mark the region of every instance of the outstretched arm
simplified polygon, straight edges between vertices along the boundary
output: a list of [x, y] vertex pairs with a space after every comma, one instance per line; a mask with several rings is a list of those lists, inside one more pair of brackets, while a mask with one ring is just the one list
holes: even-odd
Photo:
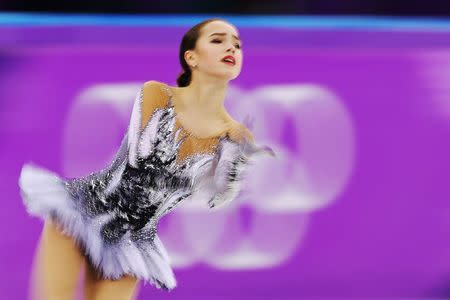
[[218, 148], [211, 163], [209, 168], [202, 173], [196, 175], [195, 182], [196, 189], [193, 198], [204, 199], [199, 201], [206, 201], [209, 208], [213, 208], [234, 200], [239, 194], [246, 172], [247, 167], [254, 162], [253, 159], [257, 157], [257, 154], [264, 154], [275, 155], [272, 149], [264, 145], [260, 146], [256, 144], [252, 133], [244, 124], [240, 124], [230, 132], [228, 138], [221, 139], [218, 145]]

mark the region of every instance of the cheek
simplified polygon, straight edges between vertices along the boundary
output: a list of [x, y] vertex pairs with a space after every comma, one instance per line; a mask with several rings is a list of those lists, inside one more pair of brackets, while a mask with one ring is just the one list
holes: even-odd
[[208, 65], [212, 65], [217, 64], [219, 59], [216, 57], [218, 56], [216, 56], [211, 53], [209, 53], [209, 54], [205, 56], [206, 64]]
[[220, 62], [221, 56], [220, 58], [221, 52], [219, 51], [216, 50], [218, 49], [212, 49], [209, 51], [204, 52], [203, 59], [207, 65], [216, 65]]
[[239, 66], [242, 66], [243, 62], [243, 56], [241, 54], [237, 54], [236, 52], [235, 56], [238, 62]]

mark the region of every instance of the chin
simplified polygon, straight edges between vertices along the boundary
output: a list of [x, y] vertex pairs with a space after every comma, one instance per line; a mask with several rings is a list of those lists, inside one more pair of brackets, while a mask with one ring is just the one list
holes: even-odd
[[232, 80], [238, 77], [239, 75], [240, 74], [235, 74], [229, 78], [228, 79], [228, 80]]
[[222, 76], [224, 77], [224, 78], [228, 80], [232, 80], [238, 77], [240, 73], [236, 72], [228, 72]]
[[220, 78], [227, 81], [232, 80], [238, 77], [240, 73], [241, 72], [231, 71], [223, 71], [219, 72], [210, 73], [208, 74], [217, 78]]

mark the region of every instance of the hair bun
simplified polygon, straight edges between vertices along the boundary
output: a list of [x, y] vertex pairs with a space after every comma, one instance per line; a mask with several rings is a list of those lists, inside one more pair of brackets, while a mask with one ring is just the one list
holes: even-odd
[[191, 73], [189, 72], [190, 73], [183, 71], [178, 75], [177, 81], [177, 85], [180, 87], [184, 87], [189, 85], [191, 80]]

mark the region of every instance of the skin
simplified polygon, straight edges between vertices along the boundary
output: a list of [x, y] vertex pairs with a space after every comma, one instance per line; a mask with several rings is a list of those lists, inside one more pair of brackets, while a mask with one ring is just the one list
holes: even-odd
[[[188, 87], [170, 87], [174, 96], [174, 105], [177, 112], [177, 116], [182, 126], [199, 137], [207, 137], [216, 135], [228, 129], [237, 123], [228, 113], [223, 105], [228, 88], [229, 81], [237, 77], [240, 73], [242, 66], [243, 57], [241, 47], [243, 43], [233, 36], [240, 37], [236, 28], [231, 24], [221, 21], [213, 21], [203, 27], [195, 49], [186, 51], [184, 57], [187, 63], [191, 66], [192, 74], [192, 78]], [[231, 55], [235, 57], [236, 64], [233, 66], [228, 65], [221, 61], [226, 55]], [[224, 35], [211, 35], [215, 33], [224, 33]]]
[[[226, 111], [224, 103], [229, 81], [237, 77], [241, 71], [242, 57], [241, 42], [234, 37], [239, 35], [235, 27], [228, 23], [221, 21], [213, 21], [202, 28], [200, 36], [194, 49], [185, 52], [185, 59], [192, 68], [192, 79], [190, 85], [186, 87], [170, 87], [174, 95], [174, 102], [179, 120], [183, 126], [198, 137], [209, 137], [225, 131], [236, 123]], [[93, 268], [89, 264], [80, 249], [71, 238], [63, 234], [59, 228], [50, 220], [46, 220], [39, 242], [32, 282], [32, 299], [47, 300], [57, 300], [74, 299], [81, 271], [85, 269], [84, 284], [84, 299], [89, 300], [94, 299], [98, 300], [105, 299], [111, 300], [134, 299], [138, 289], [138, 279], [128, 276], [113, 281], [100, 278]], [[234, 55], [236, 63], [233, 67], [220, 61], [227, 55]], [[224, 35], [209, 36], [214, 33], [224, 33]]]
[[100, 278], [93, 268], [86, 260], [80, 249], [71, 238], [63, 234], [60, 229], [50, 219], [46, 219], [39, 243], [38, 248], [35, 267], [33, 272], [31, 300], [58, 300], [75, 299], [76, 292], [80, 276], [83, 269], [85, 270], [84, 283], [84, 287], [83, 291], [85, 300], [89, 300], [94, 299], [98, 300], [133, 299], [137, 292], [138, 280], [130, 276], [126, 276], [118, 280], [108, 280]]

